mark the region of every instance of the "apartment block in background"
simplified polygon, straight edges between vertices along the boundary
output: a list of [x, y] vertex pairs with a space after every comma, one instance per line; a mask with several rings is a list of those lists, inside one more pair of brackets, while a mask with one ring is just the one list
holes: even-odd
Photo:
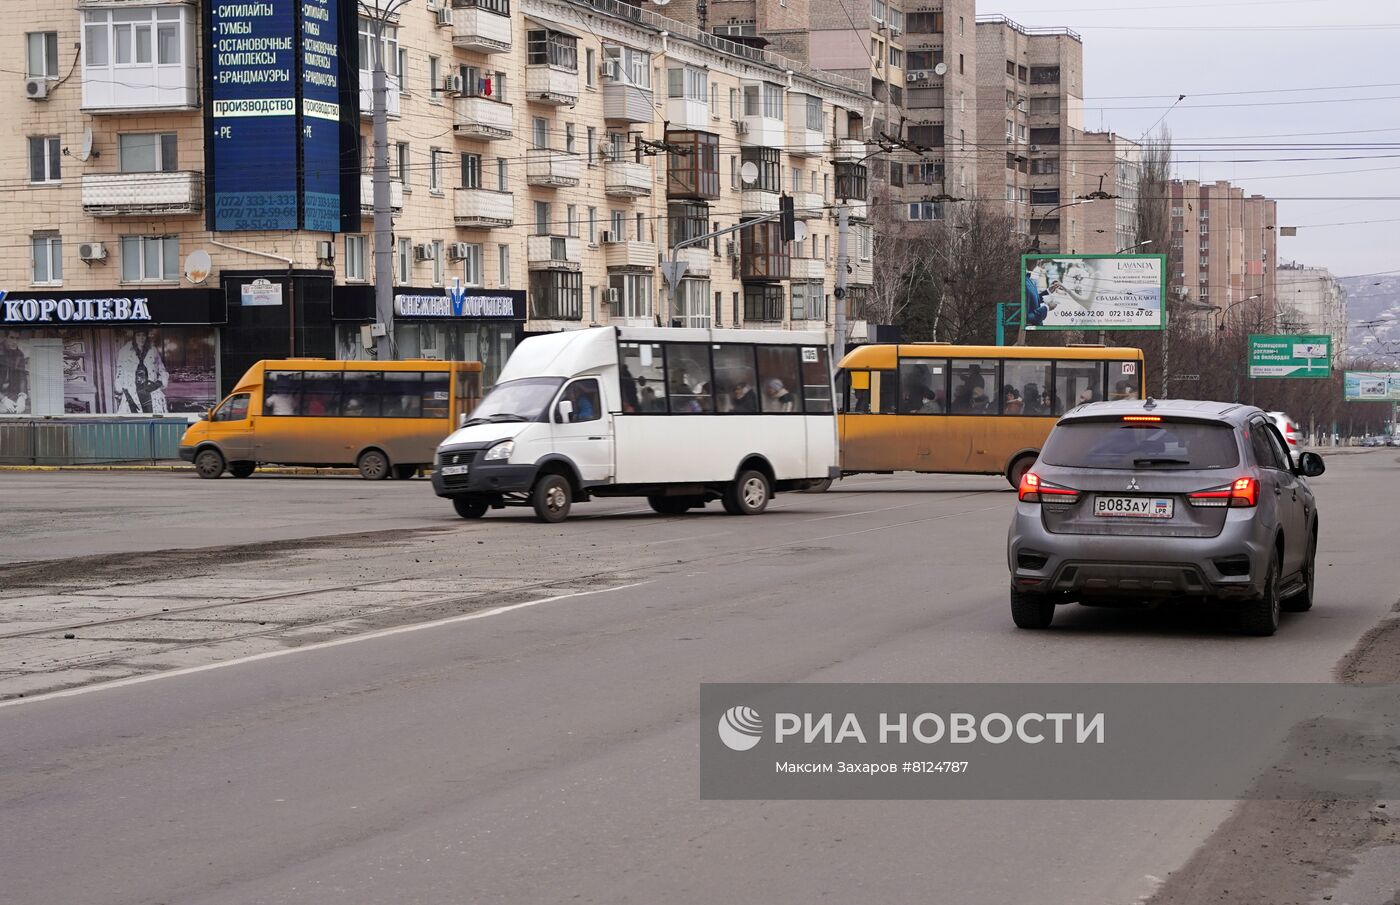
[[1276, 329], [1283, 333], [1326, 335], [1331, 336], [1334, 354], [1345, 348], [1348, 329], [1348, 297], [1345, 289], [1328, 269], [1304, 265], [1293, 262], [1281, 263], [1276, 272], [1276, 281], [1278, 304]]
[[1199, 311], [1202, 325], [1212, 322], [1227, 329], [1258, 331], [1272, 328], [1280, 300], [1276, 283], [1277, 253], [1277, 202], [1260, 195], [1246, 195], [1243, 189], [1224, 181], [1206, 184], [1190, 180], [1174, 180], [1170, 186], [1172, 259], [1177, 269], [1170, 276], [1171, 293], [1181, 302], [1194, 303], [1182, 307]]
[[1069, 249], [1080, 254], [1111, 254], [1121, 251], [1149, 254], [1166, 254], [1168, 250], [1150, 245], [1139, 246], [1138, 227], [1138, 184], [1141, 173], [1141, 145], [1114, 132], [1086, 132], [1081, 135], [1081, 145], [1076, 151], [1078, 179], [1075, 196], [1082, 197], [1101, 190], [1116, 197], [1110, 199], [1098, 200], [1075, 207], [1079, 218], [1081, 239]]

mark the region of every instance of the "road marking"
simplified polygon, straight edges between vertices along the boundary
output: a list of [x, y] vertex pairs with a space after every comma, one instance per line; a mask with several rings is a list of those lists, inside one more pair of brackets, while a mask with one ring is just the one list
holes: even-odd
[[92, 693], [256, 662], [290, 655], [314, 651], [490, 617], [529, 607], [578, 597], [596, 595], [638, 587], [651, 582], [651, 579], [613, 587], [565, 594], [502, 606], [479, 612], [464, 614], [416, 624], [396, 627], [297, 647], [265, 652], [224, 661], [131, 677], [0, 702], [0, 709], [8, 707]]

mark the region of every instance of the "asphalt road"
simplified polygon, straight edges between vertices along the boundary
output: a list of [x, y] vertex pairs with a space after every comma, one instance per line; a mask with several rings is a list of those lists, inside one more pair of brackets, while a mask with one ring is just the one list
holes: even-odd
[[[1206, 615], [1062, 609], [1049, 633], [1015, 631], [1005, 601], [1004, 537], [1012, 495], [997, 479], [947, 477], [858, 478], [825, 495], [786, 495], [762, 518], [650, 516], [625, 500], [582, 506], [565, 526], [538, 526], [516, 512], [470, 524], [451, 518], [423, 486], [273, 479], [228, 482], [229, 512], [213, 519], [213, 537], [251, 537], [263, 524], [302, 538], [386, 525], [434, 527], [356, 554], [357, 574], [447, 580], [520, 571], [590, 579], [508, 609], [241, 660], [214, 659], [183, 672], [0, 705], [0, 900], [17, 905], [151, 903], [408, 903], [933, 902], [1063, 905], [1134, 902], [1185, 860], [1229, 811], [1229, 802], [728, 802], [699, 800], [697, 700], [700, 682], [899, 682], [1330, 681], [1335, 663], [1396, 603], [1400, 564], [1393, 551], [1396, 453], [1384, 450], [1335, 457], [1316, 486], [1323, 520], [1318, 605], [1266, 640], [1240, 637]], [[180, 476], [58, 475], [32, 486], [6, 476], [0, 491], [23, 510], [45, 496], [55, 501], [47, 549], [67, 556], [111, 530], [135, 536], [112, 494], [175, 514], [176, 528], [141, 529], [147, 544], [209, 512], [209, 484]], [[220, 560], [218, 575], [249, 575], [283, 568], [277, 557]], [[0, 542], [7, 559], [30, 543], [5, 525]], [[402, 552], [426, 536], [438, 547], [414, 560]]]

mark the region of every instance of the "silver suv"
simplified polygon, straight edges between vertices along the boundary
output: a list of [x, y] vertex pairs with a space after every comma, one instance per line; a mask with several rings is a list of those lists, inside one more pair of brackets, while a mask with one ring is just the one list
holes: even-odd
[[1207, 598], [1236, 605], [1241, 629], [1249, 634], [1272, 635], [1278, 627], [1280, 610], [1303, 611], [1312, 607], [1319, 514], [1307, 478], [1324, 473], [1322, 457], [1308, 451], [1292, 461], [1284, 440], [1263, 410], [1238, 404], [1147, 399], [1086, 404], [1071, 410], [1057, 422], [1030, 471], [1022, 479], [1008, 540], [1012, 616], [1020, 628], [1048, 628], [1057, 604], [1079, 601], [1103, 606], [1177, 597]]

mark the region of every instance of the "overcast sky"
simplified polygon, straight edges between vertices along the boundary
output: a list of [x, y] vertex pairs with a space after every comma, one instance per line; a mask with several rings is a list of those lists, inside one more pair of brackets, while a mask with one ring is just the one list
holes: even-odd
[[[1135, 139], [1161, 118], [1178, 94], [1188, 95], [1166, 118], [1176, 144], [1177, 176], [1205, 181], [1228, 179], [1248, 192], [1279, 198], [1279, 225], [1298, 225], [1297, 238], [1280, 237], [1279, 259], [1327, 267], [1340, 276], [1400, 269], [1400, 201], [1358, 200], [1376, 196], [1400, 197], [1400, 73], [1394, 64], [1400, 31], [1400, 4], [1394, 0], [1106, 0], [1005, 0], [1005, 5], [979, 0], [978, 15], [1001, 13], [1028, 27], [1067, 26], [1082, 34], [1084, 45], [1086, 129], [1108, 129]], [[1389, 223], [1353, 223], [1372, 220], [1396, 220]]]

